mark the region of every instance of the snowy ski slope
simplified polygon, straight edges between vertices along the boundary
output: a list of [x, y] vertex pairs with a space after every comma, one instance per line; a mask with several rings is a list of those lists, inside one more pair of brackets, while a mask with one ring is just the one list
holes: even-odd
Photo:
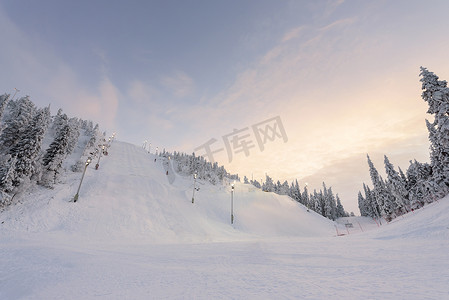
[[[77, 204], [68, 202], [76, 192], [81, 173], [70, 174], [53, 191], [38, 187], [20, 197], [22, 202], [0, 213], [0, 299], [325, 299], [449, 299], [449, 198], [445, 199], [379, 227], [371, 220], [359, 217], [333, 223], [286, 197], [262, 192], [249, 185], [237, 183], [234, 196], [234, 224], [230, 225], [230, 186], [215, 186], [197, 181], [200, 190], [195, 194], [195, 203], [191, 204], [193, 179], [175, 175], [171, 166], [167, 169], [162, 160], [133, 145], [115, 141], [107, 155], [101, 158], [99, 170], [94, 169], [95, 162], [89, 165]], [[344, 222], [352, 222], [355, 227], [346, 229]], [[337, 237], [335, 225], [345, 235]]]

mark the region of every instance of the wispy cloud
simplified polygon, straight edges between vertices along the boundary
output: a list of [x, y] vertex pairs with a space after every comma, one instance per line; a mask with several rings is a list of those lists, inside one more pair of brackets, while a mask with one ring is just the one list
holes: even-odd
[[195, 88], [194, 80], [190, 77], [184, 72], [180, 71], [176, 71], [172, 76], [166, 76], [161, 79], [161, 83], [173, 93], [177, 97], [181, 98], [192, 94]]
[[55, 76], [48, 78], [47, 88], [45, 89], [47, 94], [51, 99], [55, 99], [57, 105], [69, 114], [99, 122], [104, 129], [114, 130], [116, 126], [115, 119], [116, 119], [119, 102], [121, 97], [119, 92], [109, 78], [105, 77], [99, 82], [95, 90], [88, 89], [79, 82], [75, 73], [66, 65], [54, 66]]
[[301, 26], [294, 28], [289, 31], [283, 35], [282, 42], [284, 43], [296, 38], [299, 37], [300, 33], [306, 28], [304, 26]]
[[324, 9], [324, 14], [323, 12], [322, 18], [327, 18], [333, 14], [337, 9], [340, 6], [346, 1], [344, 0], [329, 0], [327, 4]]
[[[51, 103], [53, 109], [61, 108], [70, 115], [93, 120], [100, 123], [104, 127], [112, 129], [116, 126], [115, 121], [120, 95], [118, 90], [104, 72], [103, 77], [98, 79], [97, 84], [85, 84], [72, 68], [59, 57], [50, 46], [20, 30], [5, 14], [0, 5], [0, 34], [7, 42], [0, 49], [0, 60], [3, 70], [9, 70], [0, 74], [0, 80], [7, 86], [18, 87], [22, 93], [30, 95], [37, 105], [44, 106]], [[105, 54], [97, 50], [97, 54], [105, 59]]]
[[355, 22], [356, 22], [357, 18], [353, 17], [349, 18], [348, 18], [337, 20], [331, 23], [320, 28], [319, 31], [323, 31], [325, 32], [334, 29], [339, 28], [343, 26], [351, 24]]

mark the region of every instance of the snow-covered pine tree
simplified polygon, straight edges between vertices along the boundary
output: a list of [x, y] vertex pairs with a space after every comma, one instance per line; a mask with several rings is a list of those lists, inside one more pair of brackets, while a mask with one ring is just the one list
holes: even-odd
[[262, 186], [263, 191], [268, 192], [273, 192], [274, 190], [274, 184], [272, 178], [270, 176], [266, 175], [266, 179]]
[[329, 219], [332, 219], [332, 213], [331, 202], [330, 198], [329, 191], [326, 186], [324, 182], [322, 183], [323, 187], [323, 200], [322, 198], [323, 204], [323, 216], [324, 216]]
[[363, 185], [364, 189], [365, 197], [367, 205], [366, 206], [367, 211], [369, 216], [375, 218], [379, 218], [381, 217], [381, 213], [382, 211], [374, 196], [374, 194], [368, 186], [364, 183]]
[[288, 195], [289, 193], [289, 185], [287, 181], [286, 180], [280, 185], [279, 190], [279, 194], [282, 195]]
[[338, 194], [336, 194], [336, 198], [337, 208], [336, 206], [337, 214], [337, 218], [346, 217], [348, 215], [344, 209], [343, 205], [342, 204]]
[[281, 184], [279, 180], [277, 180], [276, 184], [274, 186], [274, 193], [278, 194], [280, 193], [281, 185]]
[[400, 167], [398, 167], [400, 178], [401, 176], [401, 179], [405, 185], [406, 190], [408, 185], [408, 184], [406, 175], [404, 173]]
[[45, 154], [42, 161], [43, 166], [44, 170], [43, 175], [39, 183], [43, 185], [51, 188], [56, 181], [61, 168], [62, 164], [68, 153], [69, 140], [70, 132], [70, 125], [67, 123], [62, 129], [57, 130], [58, 134], [50, 145]]
[[13, 157], [9, 156], [8, 160], [4, 163], [0, 169], [0, 190], [6, 193], [10, 193], [12, 192], [14, 188], [13, 184], [13, 180], [16, 176], [15, 171], [16, 157]]
[[400, 215], [408, 212], [408, 205], [409, 207], [408, 198], [408, 192], [406, 188], [406, 184], [401, 177], [398, 172], [394, 170], [394, 166], [391, 163], [386, 155], [384, 155], [384, 162], [387, 175], [387, 184], [392, 193], [394, 200], [394, 210], [396, 215]]
[[410, 161], [410, 165], [407, 171], [408, 188], [409, 192], [409, 198], [411, 209], [416, 209], [422, 207], [424, 204], [425, 185], [421, 178], [419, 167], [419, 163], [415, 160], [414, 162]]
[[67, 154], [71, 154], [73, 151], [78, 141], [80, 134], [80, 121], [76, 118], [70, 118], [68, 121], [69, 128], [70, 128], [69, 132], [68, 141]]
[[43, 138], [44, 136], [50, 120], [50, 108], [39, 109], [35, 116], [26, 128], [20, 139], [13, 147], [10, 152], [12, 156], [16, 156], [17, 160], [15, 164], [15, 177], [12, 182], [13, 186], [19, 186], [23, 181], [28, 179], [35, 174], [37, 169], [36, 166], [40, 163], [36, 160], [39, 157]]
[[370, 175], [373, 185], [373, 194], [381, 210], [381, 216], [385, 217], [385, 218], [390, 220], [395, 217], [394, 210], [394, 199], [388, 187], [384, 181], [378, 173], [378, 172], [371, 160], [367, 154], [368, 163], [370, 170]]
[[67, 123], [68, 119], [67, 115], [64, 113], [63, 112], [62, 108], [58, 109], [56, 116], [53, 117], [53, 121], [51, 127], [51, 131], [53, 132], [54, 136], [57, 136], [58, 135], [58, 131], [62, 129]]
[[433, 202], [435, 197], [441, 196], [442, 190], [438, 184], [432, 179], [432, 166], [427, 163], [420, 163], [415, 160], [416, 165], [418, 170], [418, 181], [422, 186], [423, 197], [423, 201], [429, 203]]
[[298, 181], [296, 178], [295, 183], [293, 189], [293, 194], [295, 198], [295, 200], [304, 205], [306, 205], [303, 200], [302, 197], [301, 191], [298, 182]]
[[370, 171], [370, 175], [372, 182], [374, 189], [373, 187], [372, 195], [380, 209], [380, 216], [382, 216], [386, 215], [385, 211], [384, 210], [385, 205], [384, 204], [385, 200], [383, 196], [382, 186], [380, 177], [377, 170], [371, 160], [369, 156], [370, 155], [367, 155], [368, 163]]
[[3, 116], [4, 112], [7, 105], [8, 104], [10, 95], [8, 94], [2, 94], [4, 95], [0, 95], [0, 133], [2, 129], [2, 127], [1, 123]]
[[16, 102], [11, 105], [11, 111], [7, 117], [4, 122], [5, 125], [0, 137], [0, 149], [2, 153], [11, 153], [10, 151], [19, 140], [22, 135], [25, 131], [28, 125], [35, 115], [36, 109], [34, 105], [31, 101], [27, 95], [18, 100], [12, 102]]
[[384, 216], [387, 221], [390, 221], [398, 215], [395, 212], [394, 196], [393, 196], [389, 186], [387, 184], [380, 175], [381, 188], [382, 196], [384, 200], [384, 204], [383, 211], [385, 212], [385, 216]]
[[369, 216], [367, 209], [367, 205], [366, 200], [363, 196], [361, 192], [359, 190], [358, 195], [358, 205], [361, 216]]
[[301, 197], [303, 201], [303, 204], [309, 209], [313, 209], [311, 203], [309, 196], [309, 191], [308, 193], [307, 184], [304, 188], [304, 190]]
[[288, 196], [292, 199], [296, 201], [297, 201], [297, 198], [295, 194], [294, 187], [295, 189], [294, 182], [292, 181], [290, 186], [289, 187], [288, 192]]
[[311, 207], [309, 208], [316, 212], [320, 214], [321, 214], [321, 209], [318, 197], [318, 194], [315, 188], [314, 191], [314, 192], [310, 194], [310, 201]]
[[336, 220], [337, 218], [337, 206], [335, 197], [332, 190], [332, 187], [329, 187], [327, 195], [328, 195], [328, 197], [327, 201], [330, 208], [330, 217], [327, 217], [332, 220]]
[[325, 216], [324, 209], [324, 207], [323, 194], [321, 190], [320, 191], [318, 194], [316, 190], [314, 190], [313, 198], [314, 200], [314, 211], [322, 215], [323, 216]]
[[440, 197], [449, 193], [449, 105], [449, 89], [445, 80], [440, 80], [434, 73], [429, 71], [425, 68], [421, 67], [420, 80], [422, 83], [422, 99], [429, 104], [428, 113], [434, 115], [434, 120], [432, 123], [428, 121], [426, 123], [429, 133], [429, 139], [431, 144], [430, 148], [431, 152], [430, 156], [431, 158], [432, 176], [428, 185], [431, 189], [436, 189], [435, 194]]

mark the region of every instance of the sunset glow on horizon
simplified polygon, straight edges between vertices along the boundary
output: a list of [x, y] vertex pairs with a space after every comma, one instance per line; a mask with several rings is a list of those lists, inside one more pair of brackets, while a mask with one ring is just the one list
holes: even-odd
[[[445, 37], [445, 29], [449, 28], [449, 1], [357, 1], [353, 0], [315, 1], [156, 1], [113, 2], [103, 0], [94, 2], [80, 1], [65, 3], [47, 0], [32, 2], [5, 0], [0, 3], [0, 35], [5, 44], [0, 48], [2, 93], [13, 93], [15, 86], [21, 90], [19, 96], [29, 95], [38, 106], [51, 106], [53, 115], [60, 107], [69, 115], [93, 120], [109, 133], [117, 132], [117, 139], [140, 145], [147, 139], [155, 148], [191, 153], [201, 145], [212, 139], [217, 139], [215, 147], [224, 149], [213, 158], [232, 172], [259, 180], [267, 174], [279, 181], [298, 179], [302, 188], [308, 181], [309, 191], [320, 188], [323, 181], [339, 195], [346, 210], [358, 213], [357, 194], [364, 182], [370, 184], [366, 154], [370, 155], [379, 171], [383, 170], [383, 154], [387, 155], [396, 167], [407, 168], [409, 160], [429, 161], [428, 132], [425, 124], [427, 105], [421, 98], [420, 66], [424, 66], [444, 80], [449, 80], [449, 39]], [[288, 139], [278, 138], [267, 142], [262, 151], [255, 140], [248, 153], [234, 153], [231, 162], [222, 138], [236, 130], [251, 129], [253, 125], [279, 116]]]

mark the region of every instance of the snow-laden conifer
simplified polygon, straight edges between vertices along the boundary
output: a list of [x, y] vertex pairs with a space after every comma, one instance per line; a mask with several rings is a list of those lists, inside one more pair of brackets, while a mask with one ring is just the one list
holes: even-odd
[[35, 115], [36, 109], [34, 105], [31, 101], [28, 96], [27, 96], [19, 99], [20, 100], [12, 101], [14, 102], [11, 106], [11, 110], [9, 114], [4, 121], [4, 128], [0, 136], [0, 149], [2, 153], [11, 153], [10, 151], [20, 139], [27, 129], [27, 126], [31, 121]]
[[12, 182], [14, 186], [19, 186], [24, 181], [28, 179], [36, 173], [38, 163], [37, 158], [39, 157], [43, 138], [50, 120], [50, 112], [49, 107], [38, 110], [36, 115], [26, 128], [24, 133], [19, 140], [10, 151], [11, 155], [17, 158], [15, 165], [15, 177]]
[[401, 177], [397, 171], [396, 171], [386, 155], [384, 155], [384, 162], [387, 175], [387, 185], [392, 194], [394, 198], [394, 210], [396, 214], [400, 215], [404, 213], [408, 212], [408, 205], [409, 207], [408, 198], [408, 192], [406, 188], [406, 184]]

